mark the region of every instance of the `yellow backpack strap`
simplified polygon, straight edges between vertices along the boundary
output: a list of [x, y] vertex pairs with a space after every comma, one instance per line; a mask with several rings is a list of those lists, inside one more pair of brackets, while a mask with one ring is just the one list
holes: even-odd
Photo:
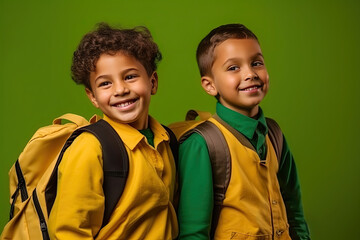
[[75, 114], [67, 113], [53, 120], [53, 124], [62, 124], [62, 120], [66, 120], [74, 123], [79, 126], [88, 125], [89, 123], [86, 119], [81, 116]]

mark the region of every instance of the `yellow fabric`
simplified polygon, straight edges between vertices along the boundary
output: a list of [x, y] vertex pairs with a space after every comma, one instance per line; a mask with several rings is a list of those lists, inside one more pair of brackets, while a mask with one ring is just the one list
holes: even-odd
[[[89, 121], [78, 115], [68, 113], [59, 117], [54, 120], [52, 125], [45, 126], [37, 130], [23, 150], [18, 159], [21, 170], [25, 179], [28, 198], [23, 202], [19, 191], [14, 206], [14, 214], [12, 219], [7, 223], [2, 232], [0, 238], [1, 240], [6, 239], [12, 240], [17, 239], [25, 240], [38, 239], [42, 239], [42, 235], [40, 227], [39, 217], [36, 211], [32, 195], [35, 188], [36, 188], [37, 197], [46, 221], [48, 216], [46, 206], [44, 192], [49, 180], [60, 152], [65, 142], [75, 129], [89, 124]], [[14, 164], [9, 172], [10, 194], [10, 205], [13, 201], [12, 197], [18, 186], [18, 178]], [[94, 116], [90, 122], [96, 121], [96, 116]], [[62, 123], [64, 119], [66, 123]]]
[[[105, 116], [104, 119], [111, 124], [121, 137], [124, 142], [129, 158], [129, 174], [124, 191], [107, 225], [101, 229], [96, 239], [135, 239], [164, 240], [176, 238], [178, 230], [175, 212], [172, 204], [175, 181], [175, 166], [169, 145], [169, 135], [157, 121], [151, 118], [149, 120], [149, 125], [154, 133], [154, 148], [148, 144], [146, 138], [137, 130], [128, 125], [114, 122]], [[82, 133], [73, 143], [65, 153], [59, 168], [58, 190], [57, 197], [50, 215], [48, 225], [51, 239], [93, 239], [100, 229], [103, 217], [104, 203], [104, 196], [102, 187], [103, 177], [101, 146], [97, 139], [89, 133]]]
[[[194, 110], [189, 110], [186, 115], [186, 120], [184, 121], [177, 122], [173, 123], [168, 126], [173, 132], [177, 138], [178, 139], [182, 137], [186, 132], [194, 128], [202, 123], [208, 119], [213, 115], [209, 112]], [[198, 116], [199, 120], [195, 120]]]
[[241, 144], [227, 129], [211, 117], [210, 121], [217, 125], [224, 135], [230, 150], [232, 162], [231, 179], [226, 194], [215, 235], [215, 240], [236, 239], [258, 240], [277, 239], [290, 239], [288, 228], [285, 205], [282, 198], [279, 185], [277, 180], [278, 162], [276, 155], [268, 136], [266, 138], [267, 149], [266, 164], [261, 164], [260, 159], [257, 153]]

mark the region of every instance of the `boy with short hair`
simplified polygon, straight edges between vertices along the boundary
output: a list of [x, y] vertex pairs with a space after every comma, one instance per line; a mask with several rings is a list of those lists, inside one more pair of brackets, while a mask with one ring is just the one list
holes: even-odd
[[149, 31], [144, 26], [132, 29], [117, 29], [101, 23], [96, 30], [85, 35], [74, 53], [72, 67], [72, 74], [74, 82], [85, 85], [86, 93], [93, 105], [101, 110], [104, 114], [104, 118], [116, 131], [121, 137], [129, 157], [129, 172], [125, 188], [119, 201], [111, 216], [108, 224], [101, 228], [104, 211], [103, 174], [103, 163], [101, 146], [96, 137], [89, 133], [83, 133], [75, 139], [71, 146], [67, 149], [59, 166], [57, 197], [49, 217], [49, 231], [51, 239], [130, 239], [169, 240], [175, 238], [178, 232], [176, 214], [172, 203], [175, 184], [175, 166], [174, 159], [169, 146], [169, 135], [162, 125], [148, 115], [151, 96], [156, 93], [158, 85], [158, 77], [156, 72], [157, 64], [161, 59], [161, 54]]
[[308, 229], [303, 214], [299, 182], [293, 157], [284, 137], [281, 159], [277, 159], [273, 145], [268, 136], [268, 127], [263, 113], [259, 105], [269, 89], [269, 77], [264, 62], [264, 58], [257, 37], [242, 24], [227, 24], [214, 29], [200, 42], [197, 51], [197, 59], [200, 71], [202, 86], [207, 93], [217, 98], [216, 112], [219, 118], [232, 128], [244, 135], [250, 145], [245, 146], [221, 123], [214, 118], [208, 120], [215, 124], [220, 130], [224, 136], [230, 151], [231, 159], [231, 176], [215, 230], [211, 229], [212, 217], [212, 210], [214, 206], [212, 167], [209, 158], [209, 152], [204, 138], [196, 132], [192, 134], [180, 145], [179, 154], [179, 183], [180, 195], [178, 215], [180, 233], [179, 239], [258, 239], [310, 239]]

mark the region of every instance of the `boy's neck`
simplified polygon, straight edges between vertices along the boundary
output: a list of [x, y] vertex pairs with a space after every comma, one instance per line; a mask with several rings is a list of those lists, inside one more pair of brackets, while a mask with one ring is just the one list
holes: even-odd
[[138, 122], [128, 123], [129, 125], [138, 130], [143, 130], [148, 128], [148, 118], [147, 118], [142, 122]]
[[229, 106], [226, 105], [220, 102], [220, 104], [221, 104], [226, 107], [232, 110], [248, 117], [256, 119], [257, 116], [259, 112], [259, 105], [257, 105], [254, 107], [250, 109], [244, 109], [236, 108]]
[[259, 106], [257, 105], [256, 107], [249, 111], [247, 116], [252, 118], [257, 119], [259, 111]]

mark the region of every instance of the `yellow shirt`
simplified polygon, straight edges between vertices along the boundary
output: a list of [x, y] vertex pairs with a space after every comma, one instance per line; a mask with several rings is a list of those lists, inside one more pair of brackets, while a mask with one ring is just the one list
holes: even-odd
[[[166, 240], [176, 238], [178, 231], [175, 209], [172, 205], [175, 181], [175, 165], [169, 144], [169, 136], [162, 126], [155, 120], [149, 117], [149, 126], [154, 134], [154, 147], [150, 146], [144, 136], [137, 130], [126, 124], [116, 123], [105, 116], [104, 118], [116, 131], [121, 137], [125, 145], [129, 158], [129, 174], [124, 191], [107, 225], [101, 229], [96, 239], [133, 239]], [[94, 239], [100, 228], [102, 223], [104, 207], [102, 156], [101, 146], [96, 137], [89, 133], [82, 133], [66, 151], [59, 167], [57, 196], [49, 217], [48, 227], [51, 239]]]

